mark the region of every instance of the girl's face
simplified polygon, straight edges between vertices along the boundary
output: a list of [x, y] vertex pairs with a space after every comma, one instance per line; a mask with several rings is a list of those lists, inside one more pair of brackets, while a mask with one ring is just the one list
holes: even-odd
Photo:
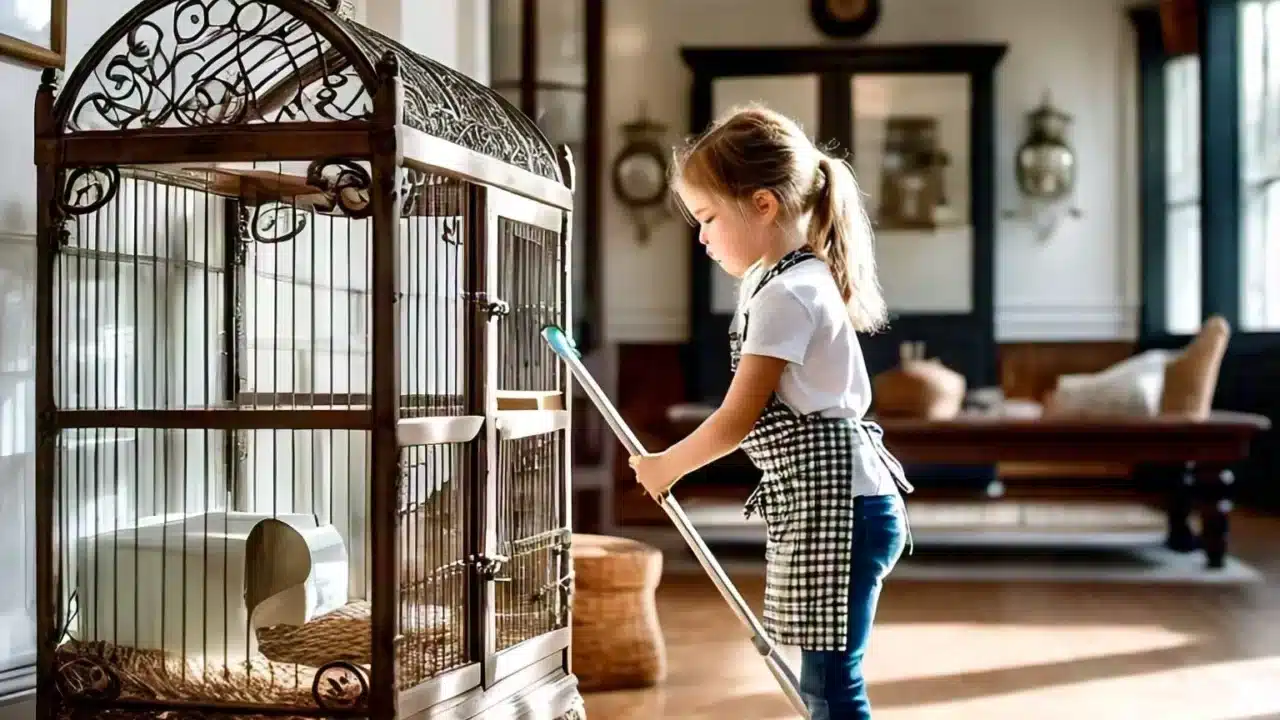
[[699, 240], [712, 260], [733, 277], [741, 278], [751, 266], [765, 254], [769, 229], [773, 222], [776, 210], [771, 193], [760, 193], [768, 198], [757, 197], [750, 205], [727, 202], [696, 187], [678, 184], [676, 191], [699, 225]]

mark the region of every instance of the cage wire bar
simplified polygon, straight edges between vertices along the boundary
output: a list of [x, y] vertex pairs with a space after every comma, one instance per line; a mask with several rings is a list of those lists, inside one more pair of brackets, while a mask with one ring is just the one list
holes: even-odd
[[70, 711], [345, 717], [411, 715], [452, 700], [448, 716], [471, 717], [503, 703], [527, 713], [535, 687], [554, 717], [583, 717], [567, 653], [570, 618], [568, 376], [537, 336], [543, 324], [568, 322], [572, 160], [556, 154], [530, 121], [484, 87], [350, 20], [350, 4], [318, 0], [143, 0], [94, 44], [60, 91], [58, 72], [45, 72], [35, 109], [40, 241], [37, 254], [37, 449], [38, 717], [52, 718]]

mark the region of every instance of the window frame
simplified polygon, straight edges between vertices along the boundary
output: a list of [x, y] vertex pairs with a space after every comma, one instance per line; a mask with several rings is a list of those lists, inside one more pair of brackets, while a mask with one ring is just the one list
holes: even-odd
[[[1267, 228], [1280, 225], [1276, 217], [1280, 210], [1280, 144], [1263, 142], [1260, 147], [1250, 142], [1250, 131], [1255, 131], [1264, 138], [1280, 132], [1280, 92], [1274, 75], [1280, 68], [1280, 0], [1242, 0], [1239, 5], [1241, 34], [1239, 43], [1241, 96], [1239, 126], [1241, 138], [1241, 259], [1242, 267], [1241, 290], [1241, 327], [1254, 332], [1280, 332], [1280, 286], [1266, 287], [1267, 265], [1271, 264], [1272, 276], [1280, 275], [1280, 233], [1267, 233]], [[1249, 6], [1260, 7], [1263, 30], [1259, 37], [1259, 57], [1250, 57], [1250, 49], [1247, 45], [1252, 20], [1245, 15]], [[1260, 97], [1250, 99], [1246, 79], [1251, 74], [1249, 64], [1260, 59], [1263, 67], [1254, 69], [1259, 73]], [[1257, 103], [1260, 118], [1256, 128], [1249, 128], [1247, 110], [1252, 101]], [[1250, 317], [1250, 292], [1260, 292], [1259, 317]], [[1253, 237], [1254, 224], [1252, 215], [1254, 211], [1262, 213], [1261, 237]], [[1261, 157], [1262, 161], [1255, 166], [1250, 160]], [[1271, 97], [1267, 97], [1269, 84]], [[1264, 149], [1270, 152], [1264, 157]]]
[[[1200, 148], [1213, 147], [1216, 152], [1200, 154], [1200, 321], [1215, 314], [1227, 320], [1233, 330], [1233, 345], [1270, 346], [1280, 340], [1280, 327], [1262, 330], [1241, 325], [1244, 297], [1245, 182], [1241, 159], [1241, 5], [1256, 0], [1206, 0], [1200, 4], [1197, 59], [1199, 71]], [[1139, 344], [1143, 346], [1181, 347], [1196, 333], [1169, 330], [1169, 223], [1167, 213], [1170, 189], [1166, 171], [1166, 145], [1171, 123], [1166, 111], [1168, 89], [1164, 70], [1172, 59], [1164, 50], [1159, 9], [1155, 4], [1132, 8], [1128, 13], [1136, 34], [1138, 61], [1138, 108], [1141, 287]]]

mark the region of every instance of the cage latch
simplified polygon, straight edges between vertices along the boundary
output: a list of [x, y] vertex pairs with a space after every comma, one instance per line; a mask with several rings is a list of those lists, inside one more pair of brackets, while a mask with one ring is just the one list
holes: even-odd
[[493, 299], [485, 304], [486, 310], [491, 317], [504, 317], [510, 314], [510, 310], [509, 304], [505, 301], [500, 299]]
[[558, 580], [553, 582], [548, 583], [537, 589], [534, 593], [534, 599], [539, 600], [544, 600], [551, 591], [558, 590], [563, 597], [569, 597], [573, 594], [575, 574], [571, 570]]
[[511, 578], [499, 578], [498, 575], [502, 568], [510, 559], [508, 556], [500, 555], [491, 555], [482, 554], [472, 556], [472, 563], [477, 573], [483, 578], [488, 581], [509, 581]]
[[484, 312], [491, 317], [505, 316], [510, 314], [510, 306], [506, 301], [499, 298], [492, 298], [485, 292], [481, 291], [467, 294], [474, 302], [476, 308]]

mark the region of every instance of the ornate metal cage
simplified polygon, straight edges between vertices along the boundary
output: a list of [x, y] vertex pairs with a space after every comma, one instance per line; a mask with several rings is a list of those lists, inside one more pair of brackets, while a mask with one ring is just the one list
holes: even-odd
[[36, 101], [39, 228], [37, 303], [39, 717], [74, 714], [472, 717], [505, 706], [521, 717], [583, 715], [569, 661], [570, 376], [538, 338], [545, 323], [569, 327], [573, 166], [567, 150], [557, 153], [533, 124], [496, 93], [352, 20], [345, 0], [144, 0], [100, 38], [62, 85], [47, 71]]

